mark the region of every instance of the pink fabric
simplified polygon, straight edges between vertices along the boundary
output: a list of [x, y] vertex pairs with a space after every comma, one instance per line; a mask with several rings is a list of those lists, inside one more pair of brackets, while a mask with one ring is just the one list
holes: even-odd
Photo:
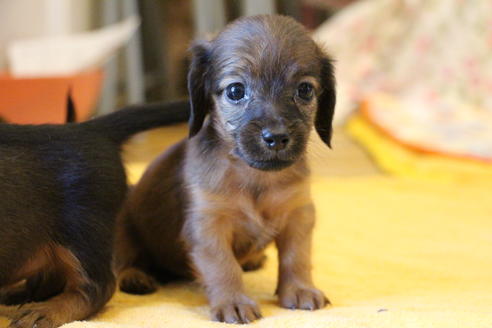
[[487, 159], [492, 159], [492, 0], [363, 0], [348, 7], [317, 30], [315, 36], [336, 60], [340, 102], [337, 108], [337, 121], [341, 122], [361, 101], [376, 93], [385, 93], [395, 97], [400, 105], [391, 108], [375, 106], [371, 108], [371, 117], [393, 135], [406, 143], [450, 153]]

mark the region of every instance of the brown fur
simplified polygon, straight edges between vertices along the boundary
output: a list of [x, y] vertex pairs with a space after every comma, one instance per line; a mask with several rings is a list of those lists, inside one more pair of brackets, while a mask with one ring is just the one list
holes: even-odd
[[[15, 275], [12, 279], [28, 279], [23, 283], [16, 283], [13, 287], [10, 297], [15, 293], [21, 294], [20, 299], [24, 298], [26, 293], [36, 293], [35, 297], [45, 302], [24, 304], [20, 307], [1, 307], [0, 312], [12, 319], [11, 327], [38, 327], [38, 328], [59, 326], [65, 323], [85, 318], [93, 314], [108, 301], [114, 290], [114, 284], [107, 286], [102, 290], [97, 291], [90, 289], [94, 287], [76, 256], [67, 248], [57, 245], [47, 245], [39, 250]], [[101, 294], [98, 300], [99, 304], [93, 304], [94, 299], [86, 293]], [[47, 300], [54, 293], [58, 294]], [[44, 288], [42, 290], [35, 288]]]
[[[292, 19], [280, 16], [257, 16], [242, 19], [232, 24], [212, 41], [197, 43], [192, 50], [194, 56], [189, 75], [189, 86], [193, 110], [190, 122], [190, 139], [177, 144], [154, 162], [131, 192], [120, 216], [116, 260], [121, 290], [144, 294], [157, 288], [154, 279], [165, 280], [176, 277], [197, 278], [204, 284], [212, 309], [212, 319], [226, 322], [246, 323], [261, 317], [257, 304], [245, 294], [241, 274], [243, 270], [259, 268], [264, 260], [263, 249], [274, 240], [279, 251], [279, 277], [277, 291], [282, 307], [315, 310], [328, 303], [322, 292], [313, 287], [310, 261], [311, 235], [315, 219], [309, 188], [309, 170], [304, 156], [309, 133], [314, 126], [324, 141], [329, 145], [335, 97], [331, 64], [302, 27]], [[272, 150], [261, 136], [265, 129], [285, 132], [288, 144], [284, 149]], [[236, 103], [229, 101], [224, 90], [228, 85], [239, 81], [247, 86], [248, 97]], [[305, 101], [298, 96], [298, 85], [307, 81], [313, 85], [315, 94], [312, 99]]]

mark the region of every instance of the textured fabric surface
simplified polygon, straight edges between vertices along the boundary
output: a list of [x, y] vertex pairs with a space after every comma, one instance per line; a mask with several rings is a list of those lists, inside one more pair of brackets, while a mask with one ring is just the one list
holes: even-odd
[[371, 108], [372, 119], [404, 143], [410, 143], [452, 154], [492, 160], [492, 81], [491, 68], [492, 22], [489, 14], [492, 10], [492, 2], [487, 0], [464, 1], [460, 0], [361, 0], [347, 7], [316, 30], [314, 36], [323, 44], [336, 61], [336, 73], [339, 99], [335, 116], [337, 122], [342, 121], [350, 111], [357, 108], [360, 101], [365, 101], [376, 92], [382, 92], [397, 98], [398, 105], [384, 106], [379, 103]]
[[[313, 193], [318, 211], [318, 220], [314, 243], [314, 278], [317, 286], [324, 290], [334, 305], [316, 312], [294, 311], [278, 308], [274, 294], [276, 279], [276, 262], [274, 248], [269, 249], [266, 267], [256, 272], [243, 274], [247, 292], [260, 302], [264, 318], [250, 326], [261, 327], [378, 327], [461, 327], [488, 328], [492, 326], [492, 263], [491, 258], [492, 232], [492, 204], [490, 200], [490, 185], [464, 182], [442, 182], [414, 179], [379, 177], [327, 179], [322, 177], [313, 177]], [[65, 326], [72, 328], [109, 327], [226, 327], [226, 325], [209, 321], [207, 304], [202, 289], [194, 283], [177, 283], [161, 287], [156, 295], [134, 296], [117, 293], [102, 313], [88, 321], [71, 323]], [[144, 166], [134, 166], [131, 170], [133, 179], [137, 178]], [[0, 319], [0, 327], [6, 326], [7, 321]]]
[[421, 151], [444, 155], [449, 157], [474, 160], [492, 164], [492, 114], [471, 108], [463, 108], [449, 112], [406, 102], [386, 94], [374, 94], [366, 98], [362, 104], [362, 113], [366, 119], [394, 140], [405, 146]]
[[362, 116], [356, 116], [348, 122], [347, 129], [351, 136], [355, 138], [360, 144], [364, 146], [379, 166], [384, 170], [398, 176], [423, 178], [435, 181], [464, 181], [473, 182], [477, 184], [485, 184], [492, 185], [492, 164], [476, 160], [470, 160], [465, 157], [461, 158], [445, 156], [441, 154], [435, 153], [433, 149], [425, 149], [412, 144], [403, 145], [395, 140], [397, 137], [389, 137], [388, 133], [383, 132]]

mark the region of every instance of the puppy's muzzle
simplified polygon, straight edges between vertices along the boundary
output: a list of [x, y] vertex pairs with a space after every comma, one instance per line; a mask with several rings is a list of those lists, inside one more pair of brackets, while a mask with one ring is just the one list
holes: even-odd
[[267, 148], [271, 150], [278, 151], [285, 149], [289, 145], [290, 139], [287, 129], [283, 128], [274, 128], [276, 129], [268, 128], [264, 128], [261, 133], [262, 139]]

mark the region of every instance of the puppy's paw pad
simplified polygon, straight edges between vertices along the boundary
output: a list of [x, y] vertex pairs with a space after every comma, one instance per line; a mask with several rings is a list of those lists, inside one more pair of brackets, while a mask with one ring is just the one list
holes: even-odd
[[157, 284], [154, 278], [143, 272], [139, 270], [134, 269], [132, 270], [128, 270], [121, 274], [119, 286], [121, 291], [131, 294], [135, 294], [140, 295], [149, 294], [155, 292], [157, 288]]
[[294, 309], [310, 310], [311, 311], [323, 308], [328, 304], [330, 304], [330, 302], [325, 296], [322, 291], [315, 288], [305, 288], [296, 287], [292, 288], [286, 288], [279, 293], [280, 305], [285, 308]]
[[54, 328], [59, 326], [61, 324], [56, 324], [45, 314], [41, 312], [35, 311], [26, 311], [21, 314], [10, 323], [9, 328]]
[[254, 321], [261, 318], [261, 313], [257, 305], [252, 301], [248, 303], [236, 303], [234, 302], [217, 306], [211, 309], [212, 316], [212, 320], [221, 322], [239, 324], [246, 324]]

